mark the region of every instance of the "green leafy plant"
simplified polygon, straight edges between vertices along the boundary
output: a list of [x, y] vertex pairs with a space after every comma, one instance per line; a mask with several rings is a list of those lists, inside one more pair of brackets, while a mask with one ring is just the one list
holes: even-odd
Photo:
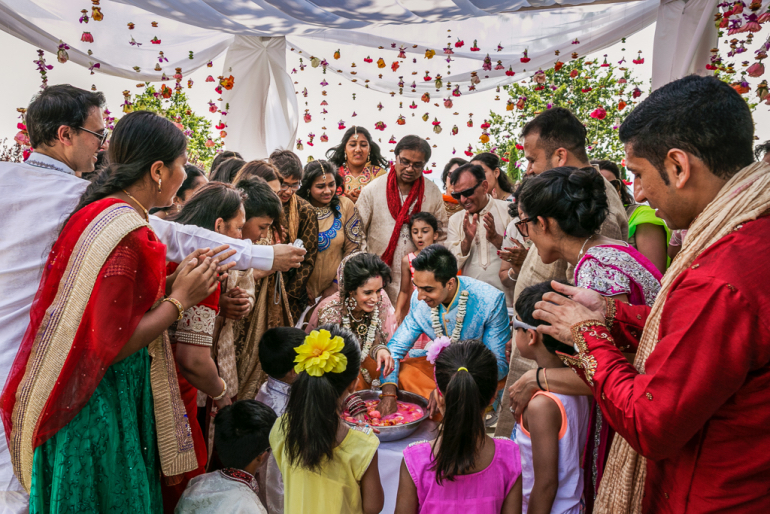
[[210, 120], [193, 112], [189, 104], [186, 94], [181, 90], [176, 90], [164, 85], [158, 90], [148, 82], [143, 92], [133, 98], [130, 109], [151, 111], [163, 116], [175, 123], [180, 124], [183, 131], [188, 138], [188, 145], [187, 152], [189, 161], [207, 170], [217, 152], [221, 150], [224, 144], [223, 140], [219, 137], [212, 137]]
[[617, 129], [642, 96], [641, 81], [635, 79], [624, 61], [618, 64], [608, 63], [605, 55], [605, 60], [578, 58], [565, 63], [557, 62], [555, 66], [546, 70], [539, 70], [528, 80], [513, 83], [503, 87], [510, 97], [504, 114], [490, 113], [488, 132], [489, 140], [483, 146], [486, 151], [493, 150], [508, 162], [506, 171], [512, 180], [518, 181], [526, 166], [523, 161], [523, 152], [518, 140], [521, 128], [538, 114], [554, 107], [564, 107], [569, 109], [585, 124], [587, 131], [587, 148], [590, 159], [609, 159], [620, 165], [624, 157], [623, 146], [617, 136]]

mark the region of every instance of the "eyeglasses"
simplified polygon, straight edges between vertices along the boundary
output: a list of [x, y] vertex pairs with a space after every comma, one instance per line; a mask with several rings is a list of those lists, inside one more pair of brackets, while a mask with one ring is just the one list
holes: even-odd
[[527, 222], [533, 221], [533, 218], [526, 218], [524, 219], [519, 221], [515, 223], [515, 225], [520, 234], [524, 237], [529, 237], [528, 228]]
[[100, 139], [100, 147], [104, 145], [106, 141], [109, 136], [109, 131], [105, 128], [101, 134], [84, 128], [85, 127], [78, 127], [79, 130], [82, 130], [95, 136]]
[[523, 322], [518, 319], [514, 317], [513, 322], [513, 326], [514, 330], [521, 328], [521, 329], [528, 330], [536, 330], [536, 327], [533, 326]]
[[484, 181], [479, 181], [476, 185], [471, 188], [458, 192], [453, 192], [450, 194], [452, 198], [459, 201], [462, 197], [469, 198], [482, 183]]
[[413, 163], [399, 156], [398, 158], [400, 165], [406, 168], [410, 168], [416, 172], [422, 172], [425, 166], [425, 163]]
[[280, 191], [285, 191], [289, 189], [296, 191], [301, 188], [300, 183], [298, 183], [293, 185], [289, 185], [285, 183], [282, 183], [280, 187]]

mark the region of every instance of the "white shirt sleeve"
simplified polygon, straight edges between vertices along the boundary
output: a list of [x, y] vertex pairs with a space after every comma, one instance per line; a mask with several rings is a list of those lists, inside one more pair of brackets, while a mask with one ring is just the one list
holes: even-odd
[[260, 270], [271, 270], [273, 265], [274, 251], [272, 246], [262, 245], [253, 245], [250, 241], [231, 238], [203, 228], [191, 225], [182, 225], [161, 219], [155, 216], [150, 216], [150, 223], [153, 230], [158, 237], [167, 247], [166, 260], [179, 263], [188, 255], [199, 248], [213, 248], [226, 244], [237, 253], [223, 263], [236, 262], [234, 269], [239, 270], [255, 269]]

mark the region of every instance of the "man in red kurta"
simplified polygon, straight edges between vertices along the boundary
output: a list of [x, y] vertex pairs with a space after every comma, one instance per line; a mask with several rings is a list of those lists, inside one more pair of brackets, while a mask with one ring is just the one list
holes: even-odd
[[[569, 362], [590, 387], [606, 419], [634, 450], [647, 459], [642, 504], [643, 513], [719, 512], [770, 513], [770, 318], [770, 273], [766, 270], [770, 248], [770, 165], [752, 162], [753, 122], [744, 101], [728, 86], [715, 79], [691, 76], [664, 86], [639, 105], [622, 125], [619, 135], [626, 146], [627, 166], [641, 184], [636, 200], [648, 200], [672, 229], [690, 229], [683, 249], [664, 278], [662, 291], [653, 308], [606, 301], [594, 292], [554, 283], [555, 289], [574, 299], [548, 294], [537, 306], [535, 316], [551, 324], [541, 330], [575, 346], [579, 354]], [[617, 477], [605, 474], [599, 496], [617, 497], [622, 487]], [[635, 367], [621, 354], [639, 348]], [[608, 506], [597, 499], [597, 508], [612, 512]]]

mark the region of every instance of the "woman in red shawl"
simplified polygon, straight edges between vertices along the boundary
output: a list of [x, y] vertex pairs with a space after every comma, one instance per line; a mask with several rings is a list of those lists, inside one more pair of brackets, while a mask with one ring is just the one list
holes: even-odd
[[159, 470], [171, 478], [197, 466], [184, 407], [181, 403], [173, 358], [164, 332], [187, 308], [205, 299], [216, 287], [217, 260], [199, 252], [187, 258], [175, 276], [165, 277], [165, 246], [159, 242], [148, 223], [148, 208], [168, 206], [185, 177], [186, 137], [169, 121], [150, 112], [128, 113], [116, 126], [108, 153], [109, 165], [86, 190], [50, 252], [30, 315], [31, 320], [0, 399], [0, 406], [16, 476], [30, 493], [30, 512], [158, 512], [161, 508]]

